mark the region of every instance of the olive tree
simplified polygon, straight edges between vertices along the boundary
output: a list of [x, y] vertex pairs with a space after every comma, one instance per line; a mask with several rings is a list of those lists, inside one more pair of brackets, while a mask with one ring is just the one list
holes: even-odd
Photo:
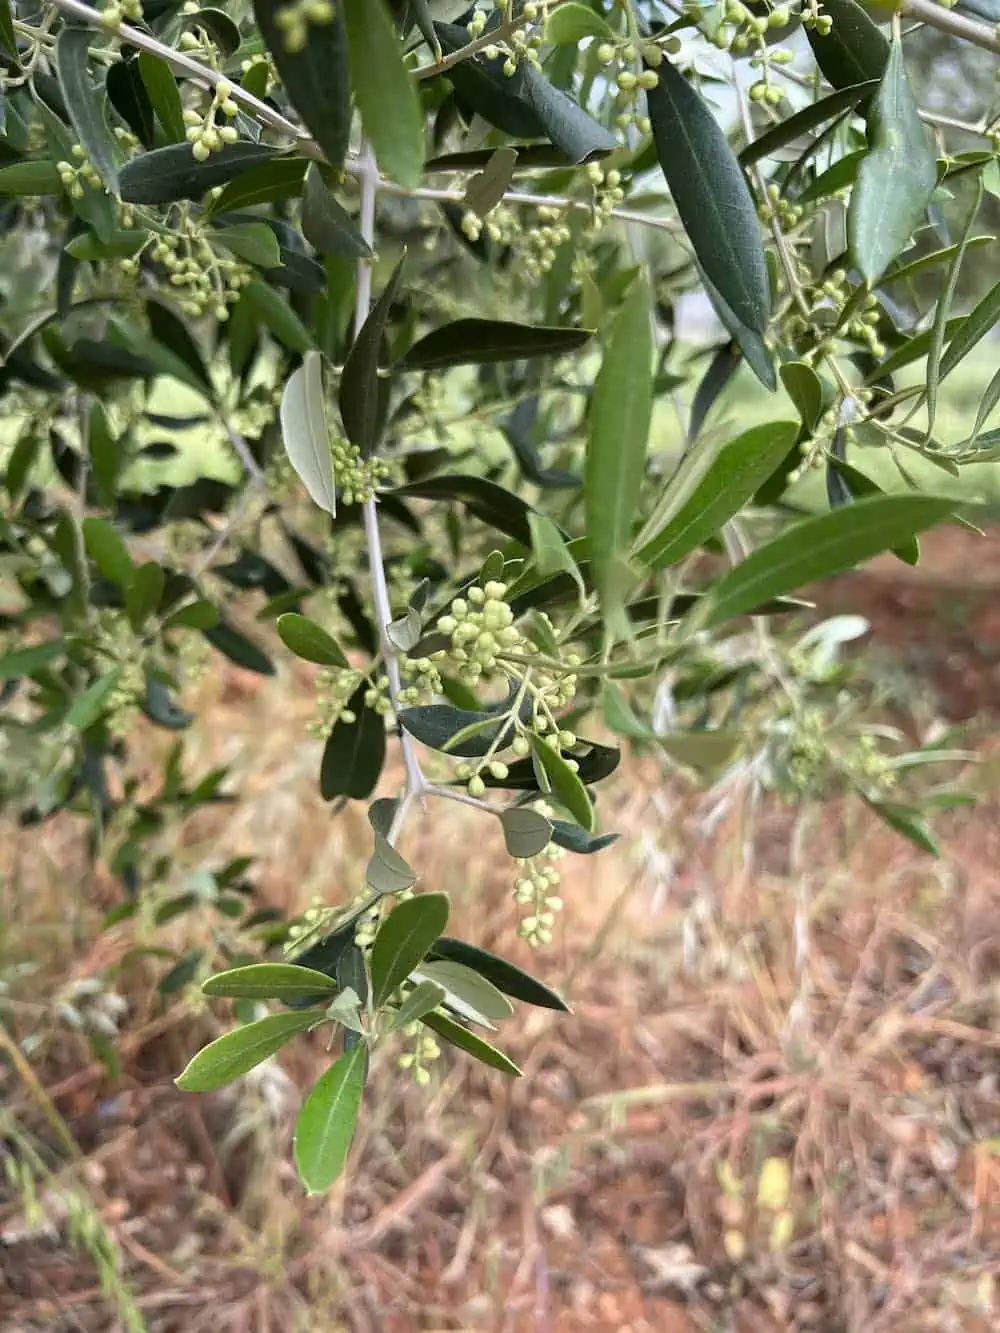
[[[1000, 284], [956, 314], [955, 293], [996, 244], [976, 223], [998, 187], [996, 105], [971, 122], [921, 107], [921, 84], [906, 69], [916, 30], [932, 28], [948, 62], [999, 49], [992, 26], [927, 0], [892, 13], [841, 0], [701, 4], [648, 0], [249, 0], [201, 9], [193, 0], [0, 0], [4, 231], [0, 569], [0, 791], [26, 823], [75, 810], [123, 891], [115, 921], [152, 904], [156, 921], [208, 900], [220, 913], [215, 949], [179, 959], [162, 985], [236, 999], [239, 1025], [196, 1054], [178, 1081], [188, 1090], [214, 1089], [314, 1028], [338, 1053], [301, 1108], [294, 1152], [305, 1186], [321, 1191], [344, 1167], [374, 1043], [403, 1032], [402, 1067], [423, 1083], [443, 1041], [507, 1075], [518, 1070], [488, 1036], [517, 1001], [563, 1010], [563, 997], [511, 961], [448, 934], [449, 903], [396, 848], [406, 826], [457, 800], [503, 830], [523, 940], [544, 948], [556, 927], [564, 855], [595, 855], [616, 836], [597, 818], [599, 786], [619, 764], [617, 736], [685, 774], [805, 800], [845, 787], [904, 836], [933, 851], [927, 812], [957, 799], [947, 786], [911, 788], [910, 771], [961, 757], [939, 745], [915, 751], [870, 718], [864, 695], [847, 687], [838, 648], [860, 628], [843, 617], [801, 633], [801, 589], [885, 551], [915, 563], [919, 534], [954, 513], [962, 463], [994, 457], [1000, 373], [988, 384], [968, 438], [941, 438], [941, 387], [1000, 316]], [[339, 885], [295, 922], [253, 910], [247, 860], [200, 867], [197, 892], [179, 887], [163, 835], [222, 792], [225, 770], [189, 774], [180, 738], [166, 756], [157, 794], [140, 793], [134, 765], [153, 728], [209, 727], [191, 687], [216, 654], [266, 676], [291, 656], [317, 665], [318, 788], [332, 809], [370, 800], [371, 853], [364, 884]], [[680, 299], [695, 297], [711, 315], [708, 346], [678, 334]]]

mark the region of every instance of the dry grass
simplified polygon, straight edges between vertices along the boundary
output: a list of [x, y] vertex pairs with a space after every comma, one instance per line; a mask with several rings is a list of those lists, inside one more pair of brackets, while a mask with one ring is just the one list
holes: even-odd
[[[377, 1055], [348, 1183], [322, 1199], [306, 1200], [288, 1163], [289, 1133], [302, 1086], [322, 1068], [322, 1050], [305, 1040], [234, 1088], [208, 1098], [181, 1097], [170, 1081], [190, 1052], [227, 1021], [226, 1011], [166, 1007], [154, 986], [166, 963], [129, 954], [146, 936], [132, 923], [99, 935], [99, 915], [115, 900], [108, 881], [86, 870], [79, 830], [62, 818], [38, 832], [7, 833], [1, 854], [5, 921], [0, 967], [31, 951], [38, 974], [12, 978], [14, 1032], [48, 1034], [32, 1064], [35, 1084], [4, 1062], [0, 1093], [21, 1130], [39, 1144], [51, 1177], [40, 1184], [48, 1222], [33, 1218], [18, 1190], [0, 1186], [0, 1325], [6, 1330], [109, 1330], [121, 1326], [86, 1249], [70, 1245], [59, 1202], [71, 1181], [86, 1181], [149, 1330], [271, 1331], [584, 1330], [872, 1333], [988, 1333], [1000, 1313], [1000, 866], [995, 795], [944, 828], [945, 857], [935, 864], [851, 809], [832, 804], [805, 822], [786, 808], [721, 808], [663, 784], [657, 769], [632, 762], [601, 812], [627, 834], [613, 850], [565, 866], [566, 923], [555, 947], [536, 958], [515, 940], [509, 865], [474, 813], [457, 808], [408, 835], [406, 851], [428, 886], [449, 891], [460, 930], [531, 965], [571, 995], [573, 1018], [525, 1010], [501, 1037], [525, 1076], [511, 1084], [459, 1058], [445, 1062], [429, 1091], [403, 1085], [390, 1050]], [[248, 800], [192, 819], [176, 849], [183, 862], [254, 851], [262, 897], [285, 910], [353, 894], [367, 845], [363, 811], [332, 817], [315, 795], [316, 745], [300, 739], [310, 706], [306, 677], [263, 685], [230, 671], [209, 686], [216, 725], [196, 768], [225, 759]], [[87, 974], [112, 977], [129, 999], [118, 1083], [43, 1008], [60, 982]], [[172, 944], [209, 943], [216, 917], [174, 922]], [[73, 1162], [53, 1123], [68, 1126], [81, 1160]]]

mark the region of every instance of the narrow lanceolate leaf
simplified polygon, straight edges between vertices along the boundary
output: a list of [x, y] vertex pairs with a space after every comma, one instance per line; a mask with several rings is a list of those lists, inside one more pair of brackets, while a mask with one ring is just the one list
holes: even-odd
[[[557, 992], [509, 961], [475, 945], [449, 937], [442, 937], [435, 944], [429, 956], [434, 959], [446, 959], [461, 963], [479, 973], [505, 994], [513, 998], [532, 1005], [564, 1012], [570, 1012], [569, 1006]], [[567, 826], [579, 831], [576, 826]]]
[[294, 1158], [300, 1178], [310, 1194], [321, 1193], [330, 1187], [343, 1171], [354, 1135], [364, 1087], [368, 1049], [361, 1043], [346, 1051], [312, 1088], [301, 1108], [294, 1131]]
[[75, 699], [67, 713], [65, 721], [68, 725], [84, 732], [102, 716], [123, 675], [123, 667], [119, 663], [110, 671], [96, 680], [81, 694]]
[[371, 258], [372, 251], [352, 219], [324, 183], [318, 167], [313, 163], [306, 174], [302, 208], [302, 228], [305, 236], [318, 252], [343, 256], [349, 258]]
[[449, 900], [446, 894], [433, 893], [419, 895], [398, 904], [382, 923], [376, 936], [371, 955], [371, 974], [374, 1003], [379, 1009], [424, 958], [446, 927], [449, 913]]
[[882, 277], [892, 260], [905, 248], [923, 217], [937, 182], [936, 156], [928, 130], [923, 124], [905, 72], [901, 42], [893, 42], [883, 78], [869, 118], [870, 147], [859, 168], [848, 211], [848, 233], [852, 259], [870, 284]]
[[511, 147], [502, 147], [495, 150], [483, 169], [469, 182], [462, 201], [463, 207], [484, 218], [502, 202], [505, 193], [510, 186], [518, 160], [517, 150]]
[[88, 57], [92, 36], [91, 28], [67, 26], [60, 33], [55, 45], [55, 66], [66, 109], [76, 136], [109, 193], [117, 196], [119, 192], [119, 152], [117, 142], [105, 118], [105, 96], [95, 88], [89, 76]]
[[637, 280], [616, 319], [595, 384], [591, 404], [585, 474], [585, 505], [587, 536], [594, 577], [610, 633], [622, 638], [628, 631], [623, 602], [628, 589], [627, 556], [644, 473], [652, 406], [652, 334], [647, 290], [643, 282]]
[[314, 1011], [274, 1014], [231, 1031], [211, 1043], [196, 1054], [175, 1082], [182, 1091], [197, 1092], [211, 1091], [223, 1086], [263, 1062], [295, 1036], [322, 1021], [323, 1013]]
[[746, 167], [775, 153], [799, 139], [805, 134], [843, 114], [871, 96], [877, 89], [877, 80], [870, 80], [844, 87], [804, 108], [781, 122], [756, 139], [739, 153], [739, 161]]
[[209, 190], [226, 184], [229, 180], [253, 166], [280, 155], [280, 150], [261, 144], [242, 142], [225, 145], [202, 162], [193, 157], [193, 146], [187, 142], [173, 144], [135, 157], [122, 168], [119, 178], [122, 198], [125, 202], [137, 204], [163, 204], [185, 199], [198, 200]]
[[[939, 380], [943, 380], [993, 328], [1000, 319], [1000, 282], [986, 294], [966, 317], [960, 321], [941, 358]], [[985, 401], [996, 392], [990, 385]], [[987, 410], [993, 410], [991, 404]]]
[[457, 1021], [442, 1013], [432, 1012], [423, 1017], [422, 1022], [444, 1040], [464, 1051], [488, 1066], [518, 1078], [521, 1072], [517, 1065], [499, 1050]]
[[289, 461], [314, 502], [331, 515], [336, 514], [336, 492], [333, 464], [323, 396], [321, 359], [319, 352], [311, 351], [306, 353], [303, 363], [289, 378], [282, 396], [280, 415], [283, 442]]
[[84, 543], [88, 554], [102, 576], [123, 589], [127, 589], [133, 580], [135, 569], [125, 543], [116, 529], [107, 521], [94, 517], [87, 517], [82, 524]]
[[572, 352], [587, 342], [593, 335], [592, 330], [523, 325], [510, 322], [471, 318], [456, 321], [438, 328], [418, 341], [397, 363], [402, 370], [437, 370], [453, 366], [469, 364], [489, 364]]
[[397, 1030], [417, 1021], [440, 1006], [445, 994], [443, 988], [436, 983], [428, 980], [420, 983], [406, 997], [396, 1013], [392, 1023], [392, 1029]]
[[663, 496], [636, 542], [638, 560], [656, 571], [673, 565], [714, 535], [745, 506], [790, 450], [799, 432], [795, 423], [779, 422], [755, 427], [718, 448], [709, 442], [689, 451], [668, 484]]
[[541, 738], [532, 737], [534, 759], [556, 797], [582, 828], [589, 833], [594, 832], [596, 826], [593, 806], [586, 788], [577, 773], [569, 767], [568, 762]]
[[724, 133], [705, 102], [670, 61], [664, 60], [658, 68], [658, 85], [647, 92], [647, 105], [658, 159], [683, 224], [704, 272], [741, 324], [761, 335], [766, 330], [770, 313], [770, 290], [757, 212], [746, 179]]
[[816, 431], [825, 406], [822, 382], [814, 369], [804, 361], [791, 361], [783, 364], [780, 369], [780, 376], [784, 387], [800, 415], [803, 425], [810, 434]]
[[415, 978], [432, 980], [445, 989], [445, 1004], [462, 1018], [488, 1026], [511, 1016], [513, 1012], [513, 1006], [500, 990], [475, 970], [455, 961], [447, 960], [429, 961], [425, 959], [414, 974]]
[[65, 653], [64, 640], [56, 639], [13, 651], [0, 655], [0, 681], [13, 680], [29, 676], [59, 660]]
[[364, 131], [371, 141], [381, 170], [407, 188], [416, 188], [420, 183], [424, 161], [424, 117], [417, 86], [403, 63], [400, 45], [384, 0], [341, 0], [345, 14], [349, 45], [351, 76]]
[[203, 994], [216, 997], [286, 1000], [329, 993], [333, 995], [337, 990], [337, 983], [323, 972], [291, 963], [256, 963], [228, 970], [208, 978], [202, 985]]
[[688, 617], [687, 627], [701, 629], [748, 612], [768, 600], [856, 566], [885, 551], [898, 546], [916, 534], [943, 521], [955, 508], [955, 500], [926, 495], [907, 494], [878, 496], [862, 499], [852, 505], [794, 524], [773, 541], [760, 548], [716, 583]]
[[531, 534], [531, 544], [535, 567], [539, 575], [547, 577], [561, 573], [569, 574], [576, 584], [582, 600], [586, 595], [586, 587], [580, 569], [558, 527], [549, 517], [532, 511], [527, 515]]
[[351, 348], [342, 373], [339, 400], [342, 421], [349, 440], [359, 448], [364, 456], [368, 456], [381, 438], [388, 409], [389, 395], [389, 381], [378, 374], [382, 342], [401, 276], [405, 255], [397, 265], [379, 299], [367, 317]]
[[281, 16], [291, 12], [287, 0], [254, 0], [253, 8], [263, 37], [290, 101], [331, 165], [338, 172], [342, 169], [349, 142], [351, 118], [351, 106], [347, 32], [343, 3], [333, 4], [331, 17], [323, 23], [306, 22], [300, 31], [281, 27]]
[[327, 631], [310, 619], [298, 613], [290, 612], [278, 617], [276, 621], [277, 631], [285, 646], [298, 657], [319, 665], [348, 668], [349, 663], [341, 647]]
[[162, 58], [144, 50], [138, 57], [139, 71], [157, 118], [167, 138], [173, 142], [180, 143], [184, 141], [186, 128], [183, 118], [183, 108], [176, 79], [171, 69]]
[[384, 763], [386, 747], [385, 725], [381, 716], [364, 703], [367, 685], [363, 681], [349, 701], [348, 708], [355, 715], [352, 721], [338, 720], [327, 739], [321, 762], [320, 783], [321, 794], [325, 800], [332, 800], [339, 795], [354, 799], [367, 799], [375, 789]]
[[823, 36], [812, 26], [805, 31], [820, 70], [835, 89], [843, 89], [881, 78], [889, 56], [889, 44], [878, 26], [854, 0], [824, 0], [822, 12], [832, 20], [831, 31]]
[[728, 304], [701, 270], [702, 282], [707, 296], [721, 323], [738, 347], [751, 371], [766, 389], [772, 392], [776, 389], [777, 383], [772, 354], [762, 334], [742, 323], [735, 315]]

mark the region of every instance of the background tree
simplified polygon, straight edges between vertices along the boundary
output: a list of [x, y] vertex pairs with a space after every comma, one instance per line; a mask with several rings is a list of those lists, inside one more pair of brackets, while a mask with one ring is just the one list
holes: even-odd
[[[287, 924], [250, 911], [246, 861], [204, 867], [204, 893], [220, 911], [216, 953], [180, 960], [165, 988], [203, 977], [206, 994], [236, 998], [240, 1025], [196, 1055], [178, 1081], [186, 1089], [215, 1088], [317, 1026], [343, 1045], [300, 1112], [295, 1161], [310, 1190], [325, 1189], [342, 1169], [360, 1107], [370, 1044], [400, 1030], [411, 1040], [400, 1062], [422, 1083], [443, 1039], [507, 1074], [517, 1069], [485, 1036], [519, 1001], [560, 1009], [562, 998], [512, 963], [447, 935], [448, 903], [395, 849], [405, 826], [452, 799], [502, 823], [523, 938], [540, 947], [552, 939], [563, 853], [595, 854], [615, 836], [598, 828], [596, 788], [619, 762], [607, 729], [701, 777], [739, 772], [800, 800], [845, 784], [902, 835], [933, 850], [924, 808], [957, 800], [946, 786], [907, 795], [909, 770], [964, 757], [940, 744], [913, 752], [841, 686], [838, 649], [858, 631], [851, 618], [792, 635], [781, 630], [804, 586], [886, 551], [915, 563], [918, 534], [955, 512], [962, 465], [993, 457], [1000, 373], [987, 385], [969, 438], [940, 438], [939, 389], [1000, 316], [1000, 285], [980, 290], [995, 244], [985, 203], [996, 189], [997, 118], [989, 95], [960, 117], [920, 98], [908, 67], [939, 58], [912, 20], [955, 50], [997, 51], [993, 28], [924, 0], [879, 26], [850, 0], [788, 6], [424, 0], [267, 0], [218, 8], [154, 1], [0, 3], [4, 55], [1, 190], [6, 201], [4, 486], [0, 522], [3, 795], [31, 822], [70, 807], [91, 822], [93, 848], [122, 882], [120, 917], [152, 908], [165, 921], [197, 897], [173, 892], [164, 831], [222, 793], [225, 770], [191, 777], [177, 742], [150, 797], [134, 774], [138, 714], [168, 731], [198, 726], [183, 693], [216, 653], [266, 675], [283, 652], [319, 665], [320, 791], [334, 805], [372, 798], [397, 748], [402, 778], [371, 803], [372, 853], [366, 876]], [[721, 331], [706, 351], [675, 337], [676, 309], [693, 292], [709, 302]], [[714, 424], [716, 403], [735, 381], [754, 421], [731, 439]]]

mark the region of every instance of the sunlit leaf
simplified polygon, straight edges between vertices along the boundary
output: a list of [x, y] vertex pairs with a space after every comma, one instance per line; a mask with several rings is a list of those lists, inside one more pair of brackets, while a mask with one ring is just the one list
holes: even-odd
[[414, 188], [420, 183], [424, 159], [424, 118], [417, 86], [404, 65], [400, 46], [384, 0], [342, 0], [349, 43], [351, 76], [365, 134], [371, 140], [381, 170], [407, 188]]
[[449, 913], [448, 895], [437, 893], [419, 894], [398, 904], [383, 921], [376, 935], [371, 954], [371, 971], [373, 998], [376, 1008], [381, 1008], [392, 994], [421, 962], [446, 927]]
[[240, 1027], [215, 1040], [196, 1054], [175, 1082], [182, 1091], [203, 1092], [215, 1090], [254, 1068], [277, 1051], [295, 1036], [323, 1020], [322, 1011], [274, 1014]]
[[216, 997], [283, 1000], [337, 991], [337, 983], [324, 973], [293, 963], [266, 962], [243, 966], [213, 975], [202, 984], [203, 994]]
[[289, 377], [282, 395], [280, 414], [283, 441], [289, 461], [316, 505], [331, 515], [336, 515], [336, 491], [330, 439], [326, 421], [322, 379], [322, 364], [319, 352], [309, 351], [298, 369]]

